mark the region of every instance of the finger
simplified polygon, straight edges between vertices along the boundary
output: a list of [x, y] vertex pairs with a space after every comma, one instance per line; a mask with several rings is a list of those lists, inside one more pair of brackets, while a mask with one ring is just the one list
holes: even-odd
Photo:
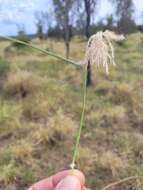
[[53, 190], [55, 186], [56, 186], [58, 182], [69, 174], [69, 170], [65, 170], [65, 171], [60, 172], [55, 175], [40, 181], [36, 183], [30, 188], [27, 190], [48, 190], [46, 189], [50, 190]]
[[55, 189], [56, 190], [83, 190], [81, 188], [82, 186], [80, 182], [79, 178], [73, 175], [70, 175], [66, 177], [59, 182]]
[[35, 184], [29, 189], [28, 190], [53, 190], [60, 181], [64, 178], [69, 175], [73, 175], [77, 177], [81, 183], [82, 184], [86, 183], [85, 182], [85, 178], [84, 176], [80, 171], [76, 170], [66, 170], [61, 172], [60, 172], [53, 176], [52, 176], [49, 178], [42, 180]]
[[81, 171], [77, 170], [71, 170], [69, 171], [69, 175], [71, 175], [76, 176], [79, 180], [82, 186], [84, 186], [85, 182], [85, 177], [83, 173]]

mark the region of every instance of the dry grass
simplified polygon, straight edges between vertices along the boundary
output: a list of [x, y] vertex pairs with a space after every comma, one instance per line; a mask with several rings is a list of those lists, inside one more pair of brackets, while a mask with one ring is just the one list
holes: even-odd
[[92, 151], [90, 148], [84, 147], [80, 147], [78, 153], [78, 157], [77, 164], [80, 169], [86, 173], [89, 173], [91, 171], [91, 167], [95, 167], [94, 166], [97, 160], [97, 156], [98, 157], [96, 152]]
[[31, 73], [27, 71], [21, 71], [19, 70], [15, 73], [10, 73], [4, 87], [5, 95], [9, 97], [13, 97], [24, 98], [28, 96], [30, 94], [37, 93], [38, 90], [40, 90], [40, 85], [41, 87], [42, 80], [35, 76]]
[[[59, 110], [55, 115], [48, 118], [46, 122], [41, 125], [38, 126], [38, 128], [36, 128], [35, 132], [32, 132], [32, 140], [33, 138], [36, 144], [46, 144], [50, 145], [53, 144], [59, 145], [64, 143], [66, 139], [67, 140], [68, 140], [72, 138], [77, 127], [75, 122], [69, 117], [64, 114], [63, 114], [61, 110]], [[70, 134], [70, 136], [67, 135]], [[63, 122], [64, 120], [64, 124]]]
[[111, 170], [112, 176], [114, 177], [118, 177], [119, 173], [119, 171], [124, 170], [126, 170], [127, 165], [126, 160], [123, 160], [123, 158], [119, 157], [120, 156], [115, 153], [111, 151], [106, 151], [108, 152], [105, 152], [100, 155], [99, 156], [99, 160], [98, 162], [99, 166], [100, 166], [105, 169]]
[[0, 177], [0, 181], [4, 183], [6, 185], [12, 181], [16, 180], [17, 173], [18, 171], [16, 167], [15, 167], [13, 163], [9, 163], [11, 164], [5, 165], [1, 168]]

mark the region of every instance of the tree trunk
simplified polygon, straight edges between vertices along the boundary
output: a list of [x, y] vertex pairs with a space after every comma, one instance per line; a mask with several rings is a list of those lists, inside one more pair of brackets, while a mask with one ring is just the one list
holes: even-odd
[[66, 58], [68, 59], [69, 58], [70, 46], [70, 30], [69, 19], [69, 15], [68, 4], [65, 9], [65, 39], [66, 53]]
[[70, 46], [69, 42], [68, 40], [65, 44], [66, 48], [66, 58], [68, 59], [69, 58]]
[[85, 32], [87, 40], [88, 38], [89, 40], [90, 34], [90, 22], [91, 18], [90, 17], [90, 13], [87, 12], [86, 25]]
[[[87, 39], [89, 39], [90, 35], [90, 27], [91, 17], [91, 13], [90, 9], [92, 9], [90, 7], [91, 5], [89, 0], [84, 0], [86, 13], [86, 23], [85, 34]], [[88, 67], [86, 68], [88, 68], [87, 73], [87, 86], [93, 85], [92, 84], [91, 70], [91, 66], [89, 61], [88, 63]]]
[[87, 39], [89, 39], [90, 35], [90, 29], [91, 15], [91, 10], [90, 12], [91, 8], [90, 7], [91, 5], [89, 0], [84, 0], [86, 13], [86, 23], [85, 34]]
[[88, 86], [92, 85], [92, 77], [91, 79], [92, 74], [91, 71], [92, 73], [91, 66], [90, 62], [88, 62], [87, 71], [87, 81], [86, 85]]

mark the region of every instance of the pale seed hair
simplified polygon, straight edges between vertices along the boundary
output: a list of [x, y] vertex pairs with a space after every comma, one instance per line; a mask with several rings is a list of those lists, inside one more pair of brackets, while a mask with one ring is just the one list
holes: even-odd
[[86, 64], [90, 63], [91, 65], [95, 64], [99, 67], [101, 64], [104, 68], [105, 66], [106, 73], [109, 74], [109, 65], [110, 63], [114, 65], [115, 65], [115, 59], [114, 52], [113, 41], [121, 41], [125, 39], [126, 38], [122, 35], [119, 35], [111, 31], [107, 30], [104, 32], [100, 31], [90, 37], [87, 44], [86, 50], [85, 59], [83, 63]]

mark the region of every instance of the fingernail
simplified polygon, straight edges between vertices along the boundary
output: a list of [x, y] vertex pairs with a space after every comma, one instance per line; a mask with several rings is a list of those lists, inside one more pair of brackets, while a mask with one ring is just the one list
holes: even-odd
[[80, 182], [79, 181], [77, 177], [73, 176], [68, 176], [62, 180], [56, 187], [55, 190], [80, 190], [81, 188]]

